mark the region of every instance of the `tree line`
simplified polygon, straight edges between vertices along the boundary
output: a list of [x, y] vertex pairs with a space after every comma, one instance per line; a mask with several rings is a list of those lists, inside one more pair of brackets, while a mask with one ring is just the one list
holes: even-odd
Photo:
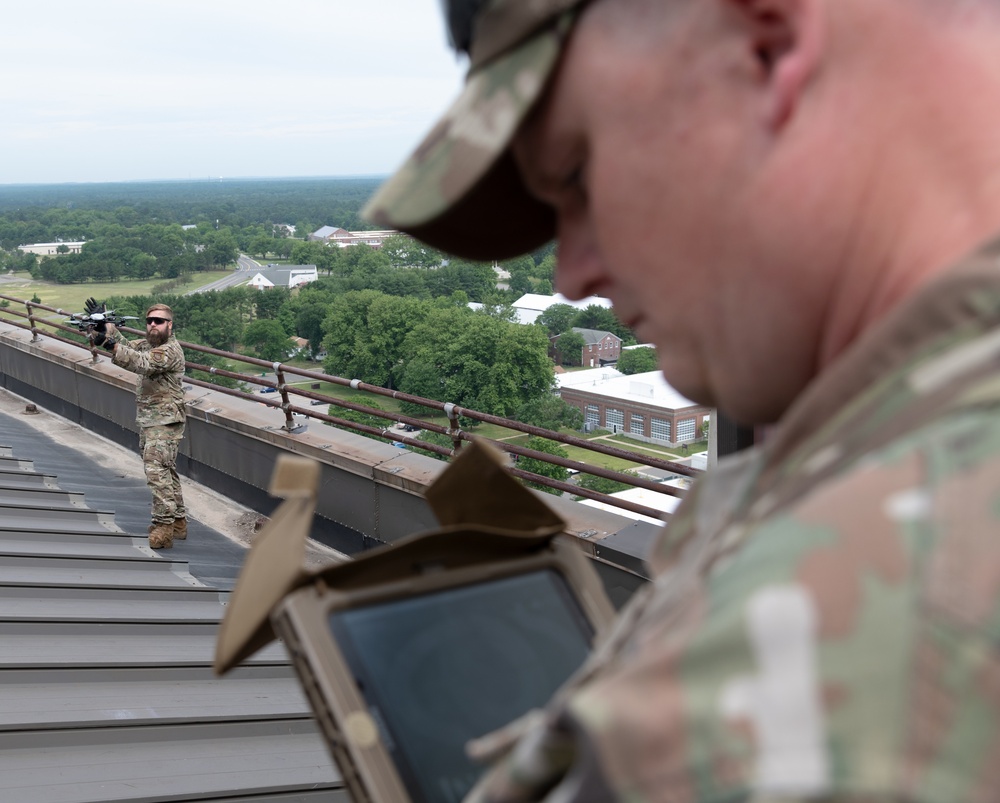
[[[227, 351], [243, 353], [270, 361], [284, 361], [294, 347], [293, 336], [309, 339], [313, 352], [324, 353], [323, 372], [462, 406], [550, 428], [582, 425], [580, 414], [553, 395], [554, 377], [544, 328], [517, 324], [505, 308], [469, 309], [463, 290], [448, 296], [422, 298], [395, 296], [372, 289], [339, 291], [334, 280], [323, 278], [291, 291], [281, 287], [263, 291], [246, 286], [190, 295], [157, 297], [174, 308], [175, 330], [180, 339]], [[149, 296], [119, 296], [107, 300], [119, 314], [141, 316], [153, 299]], [[238, 370], [209, 355], [197, 353], [188, 356], [189, 361]], [[201, 377], [232, 386], [236, 382], [208, 374]], [[426, 409], [415, 405], [408, 412], [422, 415]]]

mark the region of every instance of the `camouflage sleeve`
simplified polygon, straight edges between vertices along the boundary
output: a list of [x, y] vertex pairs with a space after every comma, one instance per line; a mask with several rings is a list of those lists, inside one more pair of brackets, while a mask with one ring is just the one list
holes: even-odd
[[151, 349], [146, 341], [140, 341], [133, 343], [122, 341], [117, 344], [113, 357], [113, 363], [142, 376], [154, 376], [159, 374], [176, 373], [183, 373], [185, 366], [185, 361], [182, 349], [171, 342]]
[[618, 800], [679, 803], [831, 801], [991, 801], [1000, 789], [1000, 463], [1000, 424], [993, 412], [935, 425], [909, 441], [895, 444], [819, 486], [790, 506], [688, 542], [675, 565], [629, 608], [622, 637], [598, 652], [580, 681], [554, 701], [544, 720], [534, 722], [487, 774], [468, 799], [477, 802]]

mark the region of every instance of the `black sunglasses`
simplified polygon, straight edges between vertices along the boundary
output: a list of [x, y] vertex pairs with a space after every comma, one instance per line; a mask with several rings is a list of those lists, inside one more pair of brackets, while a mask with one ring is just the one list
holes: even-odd
[[161, 317], [151, 316], [146, 318], [146, 324], [148, 325], [152, 324], [161, 325], [172, 320], [172, 319], [163, 318]]

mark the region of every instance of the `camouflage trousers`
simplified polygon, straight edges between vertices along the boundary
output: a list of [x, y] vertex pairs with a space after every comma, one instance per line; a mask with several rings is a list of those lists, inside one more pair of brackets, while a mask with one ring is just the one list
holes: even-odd
[[153, 523], [172, 523], [175, 519], [186, 517], [186, 511], [182, 496], [180, 480], [176, 470], [176, 463], [179, 445], [184, 433], [184, 422], [170, 424], [149, 426], [140, 429], [140, 450], [148, 486], [152, 494], [152, 505], [151, 518]]

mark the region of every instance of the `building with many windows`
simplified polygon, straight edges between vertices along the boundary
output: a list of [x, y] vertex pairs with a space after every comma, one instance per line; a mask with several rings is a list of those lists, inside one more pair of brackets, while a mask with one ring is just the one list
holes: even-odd
[[68, 242], [57, 241], [59, 242], [26, 244], [18, 246], [18, 250], [25, 253], [31, 253], [37, 256], [57, 256], [64, 253], [80, 253], [85, 241], [78, 241]]
[[[570, 331], [580, 335], [584, 341], [579, 356], [579, 361], [571, 363], [593, 368], [616, 363], [622, 348], [622, 339], [613, 333], [605, 331], [573, 327]], [[569, 356], [560, 352], [559, 341], [562, 335], [550, 336], [549, 357], [566, 360]]]
[[636, 440], [673, 446], [697, 440], [701, 437], [702, 426], [711, 416], [711, 408], [690, 401], [665, 382], [660, 371], [656, 371], [628, 376], [610, 367], [558, 374], [556, 378], [562, 399], [583, 412], [585, 427], [589, 430], [602, 429], [615, 433], [623, 433]]
[[334, 226], [324, 226], [309, 235], [308, 240], [323, 242], [329, 245], [343, 248], [361, 243], [377, 249], [382, 247], [383, 241], [389, 236], [399, 236], [400, 232], [393, 230], [361, 231], [348, 231], [342, 228]]

